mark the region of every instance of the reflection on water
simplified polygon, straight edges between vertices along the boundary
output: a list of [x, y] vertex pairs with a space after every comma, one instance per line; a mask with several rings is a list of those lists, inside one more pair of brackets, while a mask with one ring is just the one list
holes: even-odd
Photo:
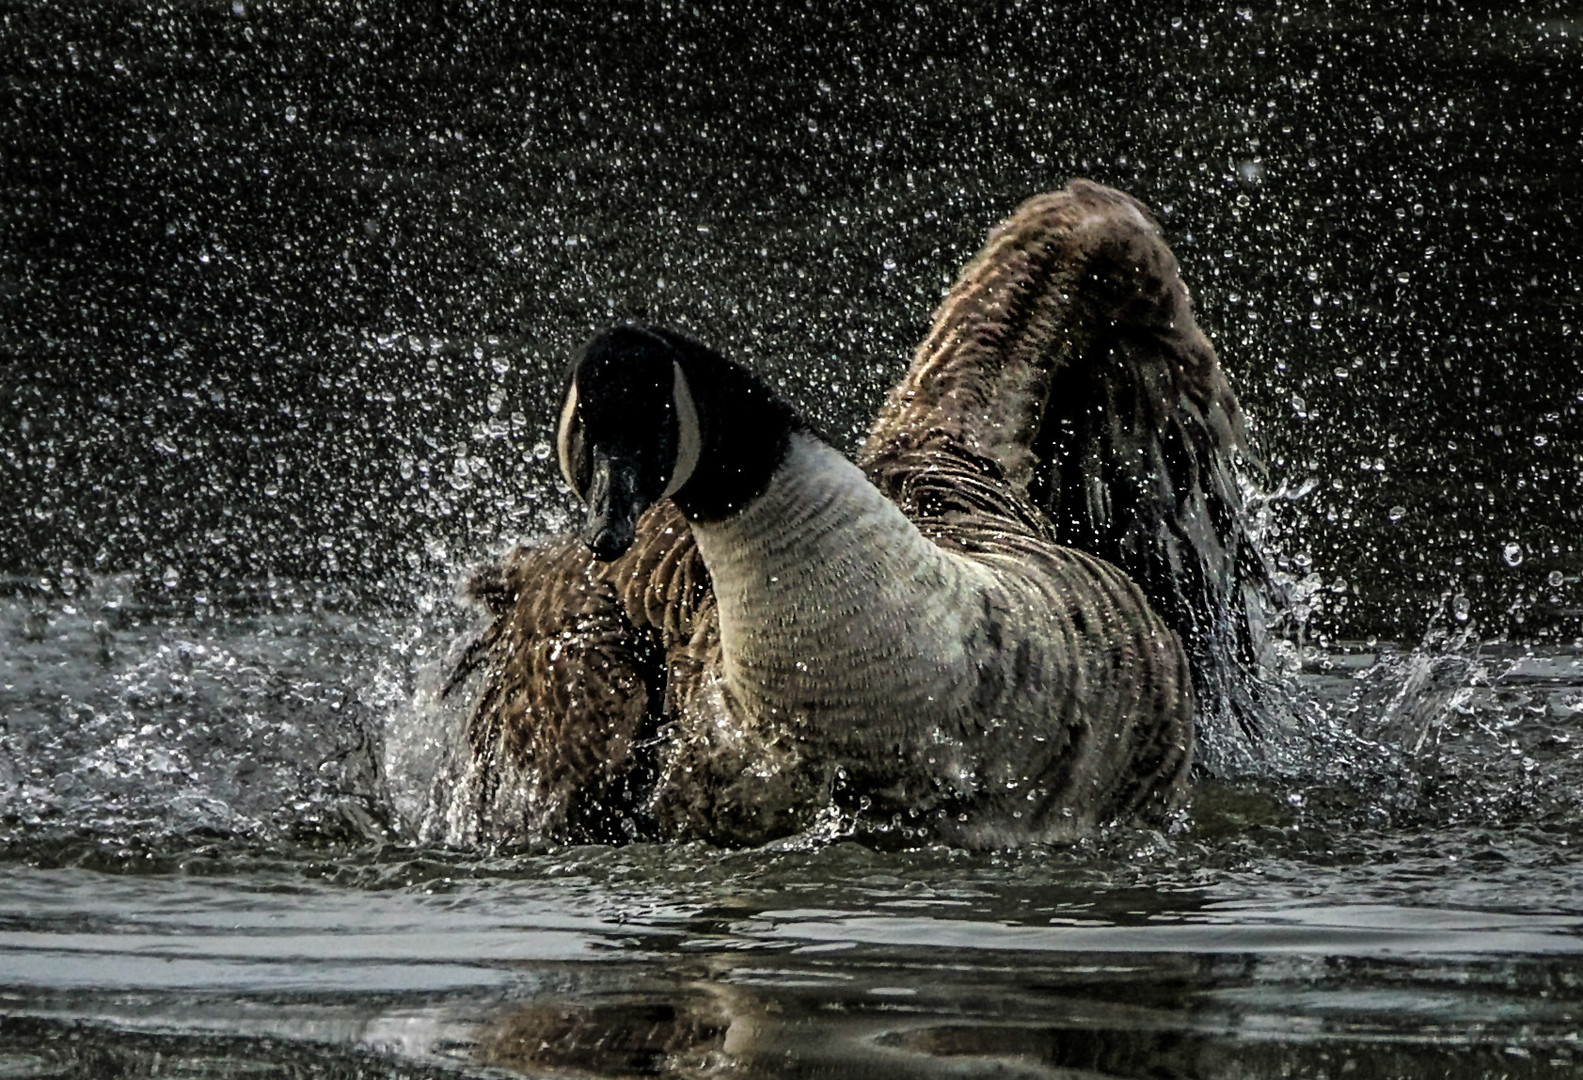
[[1568, 1076], [1577, 1070], [1583, 1000], [1583, 812], [1577, 742], [1583, 655], [1431, 641], [1419, 650], [1312, 655], [1293, 687], [1310, 728], [1269, 774], [1201, 787], [1190, 826], [1174, 834], [1126, 831], [1066, 848], [1006, 853], [880, 852], [853, 844], [794, 840], [757, 851], [721, 852], [700, 845], [467, 852], [412, 846], [402, 809], [424, 802], [424, 763], [439, 760], [446, 715], [422, 708], [457, 630], [448, 622], [330, 611], [203, 617], [130, 605], [112, 586], [64, 604], [17, 598], [0, 605], [6, 717], [0, 832], [12, 856], [0, 896], [0, 1071], [17, 1076], [447, 1075], [492, 1068], [529, 1075], [606, 1076]]
[[464, 851], [425, 846], [415, 834], [458, 721], [434, 696], [463, 626], [448, 604], [412, 616], [371, 612], [277, 582], [278, 601], [262, 611], [190, 611], [139, 604], [114, 579], [65, 600], [22, 594], [0, 601], [0, 835], [9, 863], [0, 893], [0, 1076], [446, 1075], [487, 1070], [565, 1076], [1568, 1076], [1580, 1066], [1583, 990], [1583, 652], [1482, 643], [1470, 633], [1432, 634], [1417, 648], [1362, 647], [1289, 654], [1292, 731], [1279, 734], [1260, 773], [1199, 786], [1190, 822], [1172, 833], [1124, 830], [1067, 847], [1016, 852], [882, 851], [811, 835], [740, 853], [694, 845]]
[[[0, 1039], [12, 1075], [88, 1075], [91, 1061], [211, 1057], [188, 1075], [231, 1075], [245, 1061], [288, 1075], [307, 1047], [323, 1055], [328, 1075], [400, 1075], [417, 1066], [468, 1071], [481, 1063], [538, 1075], [948, 1075], [1107, 1076], [1329, 1075], [1398, 1076], [1569, 1075], [1583, 1053], [1583, 910], [1569, 914], [1259, 900], [1256, 875], [1233, 870], [1193, 886], [1167, 872], [1155, 887], [1094, 888], [1119, 867], [1100, 857], [1072, 869], [1035, 855], [1005, 863], [953, 853], [881, 854], [845, 846], [793, 854], [681, 852], [678, 867], [665, 848], [539, 855], [492, 876], [475, 864], [405, 866], [410, 886], [351, 889], [280, 869], [207, 882], [169, 876], [109, 878], [83, 870], [17, 871], [0, 907], [0, 997], [7, 1014]], [[854, 900], [850, 907], [777, 910], [765, 904], [801, 892]], [[375, 875], [390, 871], [351, 859], [340, 870]], [[1310, 868], [1320, 890], [1328, 871]]]

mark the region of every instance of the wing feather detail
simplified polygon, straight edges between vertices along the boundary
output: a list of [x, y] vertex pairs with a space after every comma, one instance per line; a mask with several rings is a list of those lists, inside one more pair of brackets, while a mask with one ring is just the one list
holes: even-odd
[[1137, 199], [1080, 179], [1065, 189], [1031, 198], [994, 231], [943, 302], [908, 371], [887, 397], [858, 460], [887, 494], [901, 502], [917, 489], [944, 485], [914, 474], [932, 456], [979, 460], [977, 472], [1002, 479], [1011, 490], [985, 498], [972, 484], [955, 489], [953, 516], [1000, 515], [1022, 498], [1039, 509], [1055, 542], [1094, 554], [1126, 571], [1184, 643], [1192, 669], [1207, 764], [1215, 765], [1220, 747], [1258, 729], [1263, 685], [1258, 672], [1262, 607], [1280, 603], [1244, 510], [1238, 470], [1250, 460], [1244, 415], [1213, 348], [1193, 317], [1189, 293], [1155, 219]]
[[579, 540], [563, 537], [541, 547], [521, 546], [475, 576], [468, 590], [491, 611], [490, 622], [457, 664], [450, 689], [481, 668], [487, 671], [468, 728], [474, 789], [464, 799], [480, 816], [471, 832], [500, 839], [533, 835], [574, 842], [617, 842], [642, 837], [649, 829], [647, 803], [660, 762], [656, 742], [680, 683], [696, 682], [703, 664], [688, 654], [700, 626], [713, 612], [708, 576], [685, 521], [667, 500], [653, 507], [640, 522], [634, 547], [611, 563], [599, 563]]

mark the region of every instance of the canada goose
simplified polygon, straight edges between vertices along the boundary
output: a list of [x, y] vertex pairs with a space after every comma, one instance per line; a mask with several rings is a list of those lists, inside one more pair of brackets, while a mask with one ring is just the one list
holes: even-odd
[[962, 272], [902, 381], [891, 391], [854, 465], [820, 439], [795, 411], [749, 370], [675, 331], [627, 323], [594, 337], [573, 362], [558, 424], [558, 453], [565, 478], [588, 509], [580, 536], [516, 550], [472, 585], [494, 617], [459, 665], [457, 679], [483, 669], [460, 791], [481, 834], [583, 841], [693, 837], [752, 844], [832, 819], [848, 827], [978, 847], [1070, 838], [1109, 821], [1160, 822], [1184, 802], [1195, 751], [1194, 702], [1217, 738], [1252, 723], [1253, 634], [1242, 596], [1264, 567], [1247, 536], [1232, 464], [1245, 445], [1241, 410], [1192, 314], [1176, 262], [1142, 204], [1100, 185], [1078, 181], [1024, 203]]

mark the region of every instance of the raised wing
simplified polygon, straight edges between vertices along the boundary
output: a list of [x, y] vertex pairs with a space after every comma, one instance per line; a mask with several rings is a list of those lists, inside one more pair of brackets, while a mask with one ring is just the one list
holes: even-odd
[[[1028, 528], [1026, 503], [1043, 511], [1042, 526], [1057, 542], [1096, 554], [1126, 571], [1181, 638], [1192, 666], [1205, 754], [1212, 768], [1227, 742], [1221, 731], [1231, 722], [1250, 732], [1259, 726], [1259, 604], [1272, 591], [1266, 565], [1250, 535], [1236, 472], [1247, 445], [1243, 413], [1208, 341], [1193, 319], [1187, 288], [1152, 216], [1134, 198], [1090, 182], [1076, 180], [1064, 190], [1032, 198], [996, 229], [937, 310], [932, 330], [883, 406], [858, 459], [878, 485], [921, 517], [920, 525], [948, 535], [958, 502], [1002, 517], [1012, 529]], [[995, 497], [980, 503], [978, 487]], [[986, 481], [962, 485], [976, 473]]]

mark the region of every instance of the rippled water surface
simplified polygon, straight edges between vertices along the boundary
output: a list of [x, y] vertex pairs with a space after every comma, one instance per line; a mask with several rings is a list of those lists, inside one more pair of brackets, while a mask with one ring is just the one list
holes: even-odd
[[[0, 1077], [446, 1076], [1567, 1077], [1583, 1075], [1583, 353], [1577, 348], [1583, 10], [1575, 4], [1128, 3], [800, 6], [222, 3], [0, 3], [0, 480]], [[1280, 722], [1247, 774], [1201, 782], [1190, 815], [1167, 832], [1116, 831], [1071, 847], [1003, 853], [874, 850], [823, 832], [740, 853], [697, 847], [450, 849], [432, 793], [466, 706], [437, 692], [477, 616], [455, 600], [458, 581], [488, 550], [565, 527], [570, 502], [549, 461], [556, 388], [569, 348], [612, 319], [634, 315], [681, 325], [765, 372], [837, 442], [851, 446], [903, 365], [943, 287], [993, 223], [1024, 198], [1079, 175], [1127, 188], [1156, 209], [1259, 438], [1272, 556], [1292, 589]]]
[[16, 1076], [432, 1075], [497, 1067], [531, 1074], [628, 1075], [1399, 1076], [1570, 1076], [1583, 1065], [1583, 761], [1583, 653], [1495, 647], [1315, 655], [1292, 686], [1320, 738], [1265, 777], [1202, 785], [1190, 823], [1170, 834], [1124, 831], [1069, 848], [994, 854], [935, 849], [886, 853], [823, 835], [735, 853], [695, 845], [463, 852], [412, 840], [448, 725], [432, 694], [457, 628], [439, 617], [362, 617], [326, 609], [250, 616], [180, 613], [128, 605], [112, 586], [69, 603], [13, 600], [3, 606], [5, 745], [0, 833], [9, 854], [0, 894], [0, 1068]]

